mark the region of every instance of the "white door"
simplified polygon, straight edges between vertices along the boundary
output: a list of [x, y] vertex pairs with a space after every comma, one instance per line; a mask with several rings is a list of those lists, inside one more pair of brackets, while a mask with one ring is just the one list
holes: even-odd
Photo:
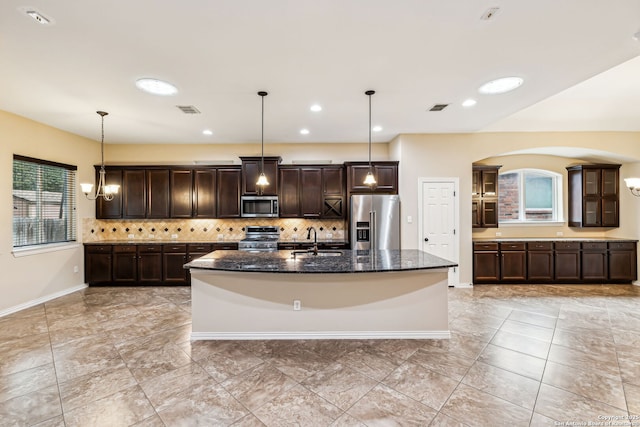
[[[421, 205], [420, 246], [422, 250], [452, 261], [458, 261], [458, 247], [457, 224], [456, 181], [450, 178], [441, 180], [425, 179], [421, 181]], [[457, 285], [457, 268], [450, 270], [449, 279], [449, 286]]]

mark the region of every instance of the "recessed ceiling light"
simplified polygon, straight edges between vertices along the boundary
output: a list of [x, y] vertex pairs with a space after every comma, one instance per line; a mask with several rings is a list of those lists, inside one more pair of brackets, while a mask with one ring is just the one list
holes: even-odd
[[306, 129], [301, 129], [300, 132], [300, 134], [305, 135], [307, 135], [311, 132], [309, 130], [305, 128]]
[[494, 80], [488, 82], [482, 85], [478, 90], [481, 94], [500, 94], [508, 92], [517, 88], [522, 85], [524, 80], [519, 77], [505, 77]]
[[152, 78], [141, 78], [136, 81], [136, 87], [146, 92], [156, 95], [168, 96], [175, 95], [179, 90], [173, 85], [167, 82]]
[[383, 128], [381, 126], [377, 125], [373, 127], [372, 126], [372, 131], [377, 132], [379, 132], [383, 130]]
[[315, 104], [311, 106], [310, 109], [312, 112], [318, 112], [322, 111], [322, 106], [318, 104]]
[[476, 105], [477, 103], [478, 102], [474, 99], [466, 99], [466, 100], [462, 102], [462, 106], [466, 108], [468, 108]]
[[202, 131], [203, 134], [209, 136], [213, 134], [213, 131], [208, 129], [206, 129]]

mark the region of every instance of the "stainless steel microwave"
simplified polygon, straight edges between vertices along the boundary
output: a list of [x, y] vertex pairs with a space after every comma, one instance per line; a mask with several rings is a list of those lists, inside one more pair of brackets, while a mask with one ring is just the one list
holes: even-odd
[[241, 196], [241, 217], [249, 217], [253, 218], [258, 217], [279, 217], [278, 200], [278, 196]]

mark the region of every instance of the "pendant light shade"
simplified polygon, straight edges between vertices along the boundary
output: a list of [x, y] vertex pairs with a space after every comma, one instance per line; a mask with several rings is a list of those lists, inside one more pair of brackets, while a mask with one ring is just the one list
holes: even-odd
[[265, 91], [259, 91], [258, 94], [261, 98], [262, 102], [261, 115], [261, 163], [260, 174], [256, 183], [257, 186], [263, 187], [269, 185], [268, 179], [264, 173], [264, 97], [269, 94]]
[[92, 194], [93, 184], [87, 183], [81, 183], [81, 190], [89, 200], [95, 200], [101, 197], [106, 201], [110, 201], [114, 199], [115, 194], [117, 194], [119, 189], [119, 185], [106, 185], [106, 174], [104, 162], [104, 118], [109, 112], [97, 111], [96, 113], [101, 116], [101, 167], [99, 173], [99, 177], [96, 192]]
[[369, 170], [364, 180], [364, 184], [370, 186], [376, 185], [377, 183], [373, 174], [373, 171], [371, 159], [371, 145], [372, 147], [371, 134], [372, 129], [371, 120], [371, 96], [376, 92], [373, 90], [368, 90], [364, 93], [369, 97], [369, 129], [368, 154]]

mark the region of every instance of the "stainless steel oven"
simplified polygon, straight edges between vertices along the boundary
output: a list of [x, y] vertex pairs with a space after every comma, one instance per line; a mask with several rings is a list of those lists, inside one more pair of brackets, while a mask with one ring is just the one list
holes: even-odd
[[250, 218], [263, 217], [279, 217], [278, 202], [278, 196], [241, 196], [241, 216]]

